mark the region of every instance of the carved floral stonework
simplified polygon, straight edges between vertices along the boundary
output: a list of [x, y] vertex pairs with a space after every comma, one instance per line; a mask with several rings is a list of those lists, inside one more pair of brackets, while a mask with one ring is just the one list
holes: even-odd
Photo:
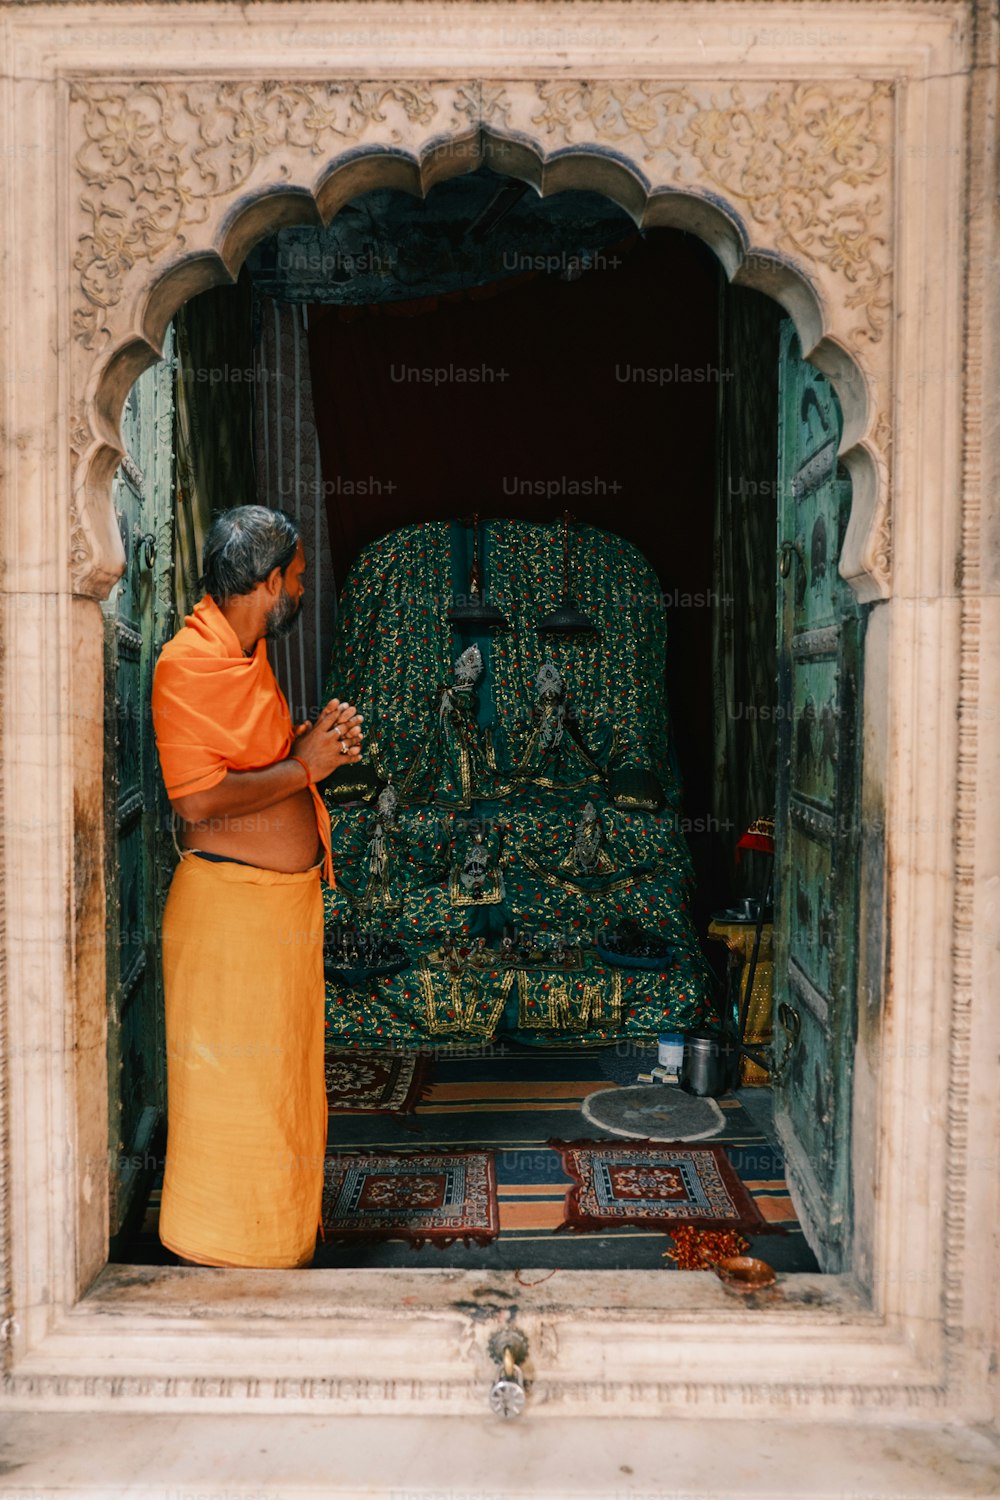
[[824, 83], [768, 85], [758, 90], [738, 85], [706, 92], [652, 82], [631, 84], [559, 82], [539, 86], [540, 109], [531, 122], [560, 144], [584, 145], [593, 140], [620, 148], [638, 140], [642, 147], [637, 156], [655, 184], [717, 194], [767, 234], [768, 246], [802, 261], [822, 264], [849, 283], [843, 305], [861, 310], [863, 321], [850, 332], [856, 346], [883, 336], [889, 302], [885, 183], [888, 168], [889, 82], [847, 86]]
[[[716, 194], [768, 233], [767, 248], [828, 267], [848, 284], [844, 306], [862, 310], [863, 322], [851, 331], [855, 344], [881, 338], [889, 304], [887, 177], [890, 85], [787, 84], [704, 91], [655, 83], [559, 82], [535, 82], [527, 97], [510, 85], [469, 85], [443, 89], [426, 83], [358, 84], [204, 82], [195, 86], [74, 84], [70, 99], [80, 109], [84, 143], [76, 154], [77, 173], [85, 185], [78, 204], [85, 226], [74, 260], [83, 296], [75, 312], [75, 334], [90, 350], [103, 344], [102, 312], [120, 303], [125, 276], [140, 262], [192, 247], [192, 231], [209, 218], [210, 203], [241, 194], [264, 163], [290, 149], [314, 164], [372, 136], [385, 147], [414, 147], [414, 126], [428, 135], [461, 125], [518, 131], [526, 103], [541, 156], [554, 147], [598, 145], [633, 154], [650, 178], [652, 191], [671, 187]], [[269, 186], [291, 179], [290, 165], [281, 160]]]
[[71, 448], [81, 463], [71, 549], [77, 591], [102, 594], [109, 576], [89, 511], [102, 502], [87, 489], [86, 471], [94, 455], [95, 424], [81, 394], [91, 384], [95, 363], [137, 336], [142, 305], [161, 274], [194, 253], [217, 250], [231, 212], [278, 188], [313, 192], [336, 167], [365, 151], [390, 153], [418, 164], [440, 148], [465, 144], [454, 169], [461, 171], [487, 138], [528, 145], [537, 161], [540, 187], [549, 162], [583, 151], [631, 170], [651, 200], [673, 192], [709, 202], [738, 226], [743, 253], [789, 267], [811, 286], [824, 312], [824, 333], [851, 354], [874, 398], [865, 442], [878, 474], [878, 498], [860, 553], [877, 592], [888, 593], [890, 563], [887, 327], [891, 287], [890, 181], [893, 85], [881, 80], [705, 84], [581, 80], [483, 81], [280, 82], [215, 80], [192, 82], [75, 81], [69, 91], [78, 191], [75, 196], [73, 332], [79, 376], [71, 419]]
[[288, 160], [276, 160], [279, 152], [302, 156], [313, 170], [318, 157], [331, 159], [377, 129], [380, 143], [390, 147], [408, 143], [402, 124], [428, 127], [442, 111], [429, 84], [318, 85], [211, 81], [180, 86], [157, 84], [73, 84], [70, 102], [80, 110], [80, 128], [85, 140], [76, 155], [76, 171], [85, 185], [78, 204], [86, 228], [79, 238], [74, 263], [83, 297], [76, 308], [74, 334], [88, 349], [101, 349], [113, 333], [105, 314], [121, 302], [127, 277], [139, 261], [158, 262], [166, 253], [204, 248], [194, 232], [208, 221], [212, 205], [236, 199], [273, 159], [276, 168], [260, 186], [275, 186], [292, 179]]

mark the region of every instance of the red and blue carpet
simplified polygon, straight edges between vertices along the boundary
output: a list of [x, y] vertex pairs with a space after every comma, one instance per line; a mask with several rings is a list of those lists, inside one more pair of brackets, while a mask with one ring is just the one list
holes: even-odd
[[441, 1247], [455, 1243], [489, 1245], [499, 1233], [495, 1172], [492, 1151], [450, 1151], [420, 1153], [391, 1151], [352, 1151], [328, 1156], [325, 1171], [322, 1218], [326, 1240], [335, 1244], [399, 1238], [416, 1247], [430, 1242]]
[[335, 1114], [410, 1113], [426, 1089], [427, 1060], [418, 1054], [388, 1051], [370, 1052], [331, 1050], [325, 1056], [326, 1088], [329, 1112]]
[[758, 1234], [781, 1227], [766, 1224], [733, 1168], [723, 1147], [645, 1142], [551, 1141], [547, 1143], [560, 1154], [563, 1169], [573, 1182], [565, 1198], [565, 1218], [557, 1228], [591, 1232], [626, 1225], [670, 1231], [678, 1227], [742, 1230]]
[[[414, 1240], [422, 1237], [442, 1247], [432, 1254], [434, 1267], [523, 1270], [527, 1278], [554, 1269], [673, 1269], [675, 1263], [663, 1257], [671, 1244], [664, 1227], [648, 1218], [599, 1226], [586, 1233], [560, 1233], [568, 1190], [576, 1186], [549, 1140], [575, 1141], [585, 1133], [597, 1147], [628, 1147], [637, 1144], [604, 1132], [581, 1114], [585, 1101], [634, 1080], [654, 1062], [657, 1053], [628, 1042], [618, 1048], [584, 1051], [567, 1047], [543, 1051], [486, 1043], [438, 1052], [429, 1062], [422, 1098], [413, 1093], [420, 1059], [388, 1051], [380, 1059], [386, 1072], [336, 1073], [327, 1147], [333, 1164], [356, 1152], [381, 1161], [400, 1154], [434, 1157], [441, 1151], [492, 1156], [496, 1188], [496, 1238], [484, 1245], [475, 1238], [495, 1232], [487, 1215], [461, 1217], [455, 1205], [456, 1177], [451, 1178], [452, 1203], [446, 1204], [442, 1174], [435, 1192], [441, 1201], [424, 1204], [426, 1216], [395, 1223], [391, 1238], [382, 1238], [391, 1219], [374, 1222], [388, 1207], [373, 1200], [402, 1191], [390, 1183], [372, 1187], [343, 1222], [342, 1242], [330, 1238], [317, 1246], [316, 1266], [404, 1267], [427, 1264], [428, 1249], [417, 1249]], [[785, 1179], [782, 1153], [759, 1128], [738, 1099], [731, 1095], [718, 1100], [723, 1122], [710, 1147], [720, 1148], [762, 1222], [746, 1233], [754, 1253], [781, 1271], [816, 1271], [816, 1262], [798, 1226]], [[155, 1182], [142, 1226], [115, 1258], [133, 1264], [166, 1264], [173, 1259], [156, 1238], [160, 1181]], [[728, 1220], [700, 1233], [728, 1232]], [[348, 1055], [368, 1068], [368, 1053]], [[784, 1235], [766, 1233], [773, 1224], [785, 1228]], [[331, 1178], [327, 1195], [328, 1214], [335, 1185]], [[444, 1231], [437, 1237], [425, 1232], [427, 1225]]]

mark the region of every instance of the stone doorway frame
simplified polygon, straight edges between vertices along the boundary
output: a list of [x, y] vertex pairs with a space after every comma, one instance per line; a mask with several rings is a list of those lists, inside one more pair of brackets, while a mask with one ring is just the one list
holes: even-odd
[[[983, 403], [996, 414], [997, 352], [987, 337], [990, 228], [984, 212], [969, 216], [990, 182], [986, 123], [995, 86], [996, 22], [970, 4], [816, 0], [793, 9], [765, 0], [565, 4], [298, 0], [250, 7], [195, 0], [162, 10], [126, 3], [15, 6], [4, 13], [7, 235], [0, 354], [4, 385], [4, 1067], [0, 1127], [5, 1405], [181, 1411], [480, 1413], [494, 1369], [485, 1346], [494, 1328], [513, 1320], [529, 1335], [533, 1411], [550, 1415], [710, 1413], [987, 1420], [993, 1317], [987, 1245], [996, 1204], [995, 1161], [969, 1138], [994, 1140], [996, 1019], [991, 1012], [1000, 798], [984, 732], [997, 694], [1000, 621], [984, 530]], [[418, 191], [484, 160], [549, 192], [581, 185], [609, 193], [642, 223], [685, 226], [709, 242], [733, 278], [770, 293], [795, 317], [804, 350], [837, 385], [855, 503], [840, 568], [873, 609], [866, 640], [862, 923], [853, 1166], [859, 1204], [852, 1275], [790, 1278], [774, 1306], [737, 1305], [710, 1276], [609, 1272], [526, 1285], [511, 1273], [231, 1272], [105, 1267], [107, 1155], [104, 962], [102, 629], [99, 605], [122, 565], [109, 499], [122, 401], [182, 299], [234, 275], [255, 237], [379, 185]]]

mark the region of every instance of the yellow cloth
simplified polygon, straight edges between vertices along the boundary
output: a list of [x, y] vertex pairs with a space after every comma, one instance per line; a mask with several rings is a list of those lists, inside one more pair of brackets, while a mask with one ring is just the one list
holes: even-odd
[[[764, 922], [746, 1024], [744, 1041], [765, 1050], [772, 1043], [773, 975], [773, 924]], [[739, 982], [738, 1004], [741, 1008], [746, 994], [746, 984], [756, 933], [755, 924], [735, 923], [713, 920], [707, 930], [708, 937], [725, 943], [731, 955], [730, 963], [734, 963], [737, 956], [742, 960]], [[770, 1086], [770, 1073], [748, 1057], [742, 1057], [740, 1064], [740, 1081], [742, 1085], [752, 1087]]]
[[321, 1211], [327, 1115], [324, 1068], [323, 902], [318, 868], [289, 874], [233, 863], [210, 862], [186, 853], [175, 871], [164, 912], [162, 945], [168, 1076], [168, 1138], [159, 1232], [165, 1246], [185, 1258], [216, 1265], [274, 1268], [307, 1265], [313, 1255]]
[[[184, 620], [184, 625], [162, 649], [154, 671], [151, 710], [159, 758], [166, 791], [171, 799], [211, 789], [223, 780], [230, 769], [242, 771], [263, 768], [286, 758], [292, 749], [294, 734], [287, 703], [268, 662], [264, 639], [258, 641], [251, 656], [246, 658], [236, 632], [210, 595], [206, 594]], [[324, 849], [324, 878], [334, 886], [330, 840], [330, 817], [317, 787], [310, 782], [318, 833]]]

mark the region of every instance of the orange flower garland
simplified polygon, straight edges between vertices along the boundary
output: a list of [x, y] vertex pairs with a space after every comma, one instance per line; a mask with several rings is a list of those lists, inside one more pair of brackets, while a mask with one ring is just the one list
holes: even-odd
[[679, 1270], [711, 1270], [719, 1260], [744, 1254], [749, 1249], [749, 1242], [733, 1230], [719, 1231], [702, 1229], [692, 1226], [679, 1226], [668, 1235], [675, 1245], [675, 1250], [666, 1249], [662, 1255], [675, 1262]]

